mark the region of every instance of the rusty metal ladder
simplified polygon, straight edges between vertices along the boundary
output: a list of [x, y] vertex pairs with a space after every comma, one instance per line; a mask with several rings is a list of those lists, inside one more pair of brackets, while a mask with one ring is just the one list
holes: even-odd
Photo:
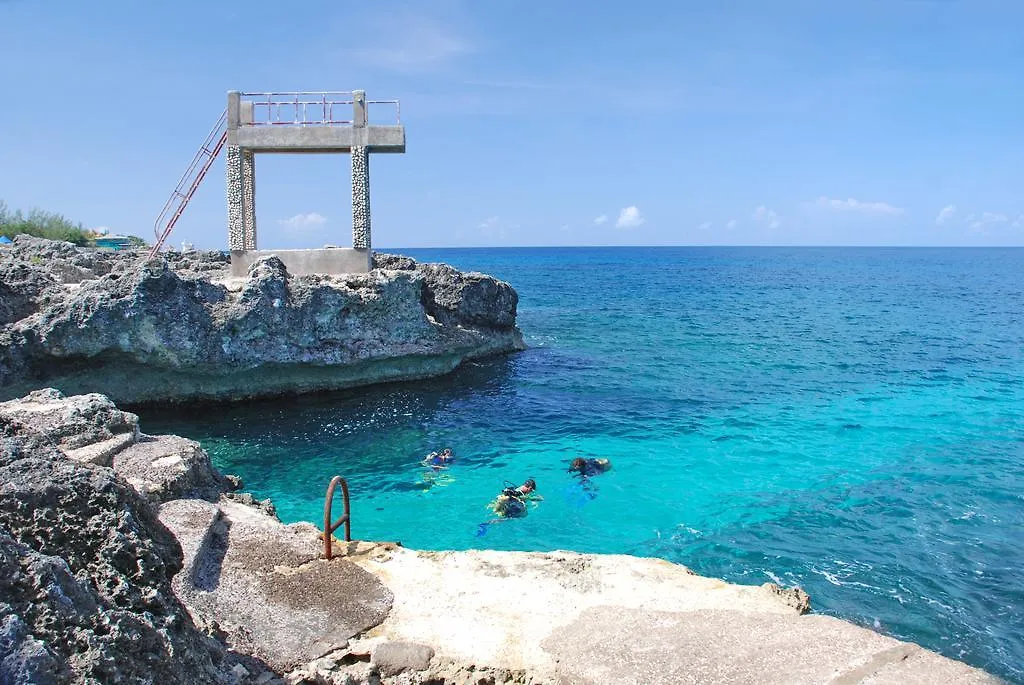
[[[344, 538], [346, 542], [351, 542], [351, 531], [350, 526], [351, 522], [349, 489], [346, 480], [338, 475], [331, 480], [327, 490], [324, 508], [324, 530], [323, 535], [325, 556], [328, 560], [332, 559], [332, 541], [334, 531], [343, 524], [345, 525], [345, 534]], [[332, 523], [331, 511], [336, 487], [340, 482], [343, 496], [344, 514]]]

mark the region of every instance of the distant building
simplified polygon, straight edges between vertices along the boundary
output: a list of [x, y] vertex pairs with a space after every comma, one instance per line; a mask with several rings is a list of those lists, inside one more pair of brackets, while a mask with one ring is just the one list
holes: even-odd
[[95, 238], [95, 244], [97, 248], [105, 248], [115, 250], [124, 250], [133, 249], [134, 246], [130, 238], [123, 236], [112, 235], [114, 236], [104, 236]]

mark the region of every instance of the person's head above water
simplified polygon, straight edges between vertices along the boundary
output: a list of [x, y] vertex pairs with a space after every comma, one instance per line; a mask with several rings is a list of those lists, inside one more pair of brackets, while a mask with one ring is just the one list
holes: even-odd
[[576, 457], [571, 463], [569, 469], [570, 472], [578, 471], [582, 472], [586, 466], [586, 460], [580, 457]]
[[532, 492], [536, 490], [536, 481], [532, 478], [528, 478], [519, 489], [525, 493]]
[[440, 456], [445, 457], [450, 457], [452, 456], [452, 452], [450, 448], [446, 448], [441, 451]]

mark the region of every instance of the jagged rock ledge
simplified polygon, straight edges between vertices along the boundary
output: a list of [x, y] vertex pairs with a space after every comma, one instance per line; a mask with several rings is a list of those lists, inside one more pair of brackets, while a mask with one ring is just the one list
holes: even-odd
[[995, 683], [988, 673], [831, 617], [808, 614], [809, 600], [804, 592], [772, 585], [742, 586], [697, 576], [684, 567], [655, 559], [570, 553], [420, 552], [387, 543], [335, 543], [341, 555], [329, 561], [321, 558], [318, 531], [311, 524], [282, 525], [269, 505], [229, 491], [239, 483], [216, 472], [199, 444], [172, 436], [145, 436], [135, 415], [121, 411], [102, 395], [69, 397], [49, 388], [0, 405], [0, 683], [137, 683], [454, 685], [508, 683]]
[[176, 253], [144, 263], [138, 254], [92, 253], [64, 243], [19, 236], [0, 259], [0, 400], [17, 397], [46, 384], [68, 393], [100, 392], [121, 404], [133, 404], [238, 399], [338, 389], [391, 381], [420, 379], [448, 373], [465, 360], [524, 349], [523, 337], [516, 326], [517, 293], [509, 284], [479, 273], [464, 273], [444, 264], [418, 264], [406, 257], [375, 255], [375, 269], [367, 274], [292, 277], [279, 259], [270, 255], [253, 264], [246, 279], [228, 278], [226, 256], [214, 252]]

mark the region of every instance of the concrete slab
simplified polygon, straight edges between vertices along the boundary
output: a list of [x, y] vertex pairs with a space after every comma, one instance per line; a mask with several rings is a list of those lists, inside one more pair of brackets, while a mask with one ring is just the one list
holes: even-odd
[[216, 504], [201, 499], [181, 499], [165, 503], [159, 509], [159, 519], [176, 537], [183, 551], [183, 569], [174, 580], [176, 593], [182, 581], [194, 585], [196, 561], [202, 551], [211, 544], [211, 538], [214, 534], [214, 527], [221, 519], [221, 511]]
[[363, 127], [318, 125], [294, 126], [243, 126], [229, 131], [228, 145], [237, 145], [252, 152], [301, 153], [349, 153], [353, 147], [368, 147], [374, 153], [404, 153], [406, 149], [406, 140], [404, 127], [400, 125], [371, 125]]
[[125, 433], [79, 448], [62, 450], [70, 459], [80, 462], [106, 466], [110, 466], [115, 455], [136, 442], [136, 433]]
[[[228, 644], [238, 651], [262, 659], [281, 673], [347, 645], [348, 639], [380, 623], [390, 608], [392, 595], [375, 577], [344, 559], [321, 560], [317, 529], [305, 524], [286, 526], [259, 510], [223, 499], [217, 506], [222, 518], [211, 527], [194, 559], [190, 578], [184, 571], [175, 578], [175, 590], [193, 615], [215, 623], [226, 633]], [[182, 532], [194, 541], [202, 524], [197, 506], [170, 502], [161, 509], [161, 515], [180, 541]], [[183, 526], [179, 523], [185, 515], [194, 517]]]
[[320, 248], [316, 249], [273, 250], [231, 250], [231, 277], [236, 278], [245, 277], [251, 265], [261, 257], [275, 255], [284, 263], [289, 273], [296, 276], [318, 274], [334, 275], [352, 273], [368, 273], [371, 269], [371, 250], [347, 248]]
[[908, 682], [906, 677], [915, 677], [922, 683], [993, 683], [998, 681], [972, 668], [932, 654], [930, 659], [907, 663], [908, 655], [920, 655], [925, 650], [826, 616], [783, 616], [726, 611], [666, 612], [608, 607], [587, 608], [573, 623], [555, 630], [543, 643], [558, 664], [558, 674], [572, 682], [657, 684], [738, 683], [788, 684], [795, 683], [828, 683], [835, 685], [861, 683], [880, 671], [896, 667], [901, 677], [896, 682]]
[[480, 551], [437, 553], [363, 544], [349, 544], [347, 557], [383, 580], [395, 595], [391, 614], [367, 637], [423, 643], [434, 647], [436, 663], [477, 664], [494, 669], [526, 673], [539, 682], [610, 683], [850, 683], [875, 678], [877, 682], [998, 683], [984, 672], [832, 617], [801, 614], [807, 609], [806, 595], [771, 586], [741, 586], [692, 574], [687, 568], [656, 559], [556, 552], [546, 554]]

